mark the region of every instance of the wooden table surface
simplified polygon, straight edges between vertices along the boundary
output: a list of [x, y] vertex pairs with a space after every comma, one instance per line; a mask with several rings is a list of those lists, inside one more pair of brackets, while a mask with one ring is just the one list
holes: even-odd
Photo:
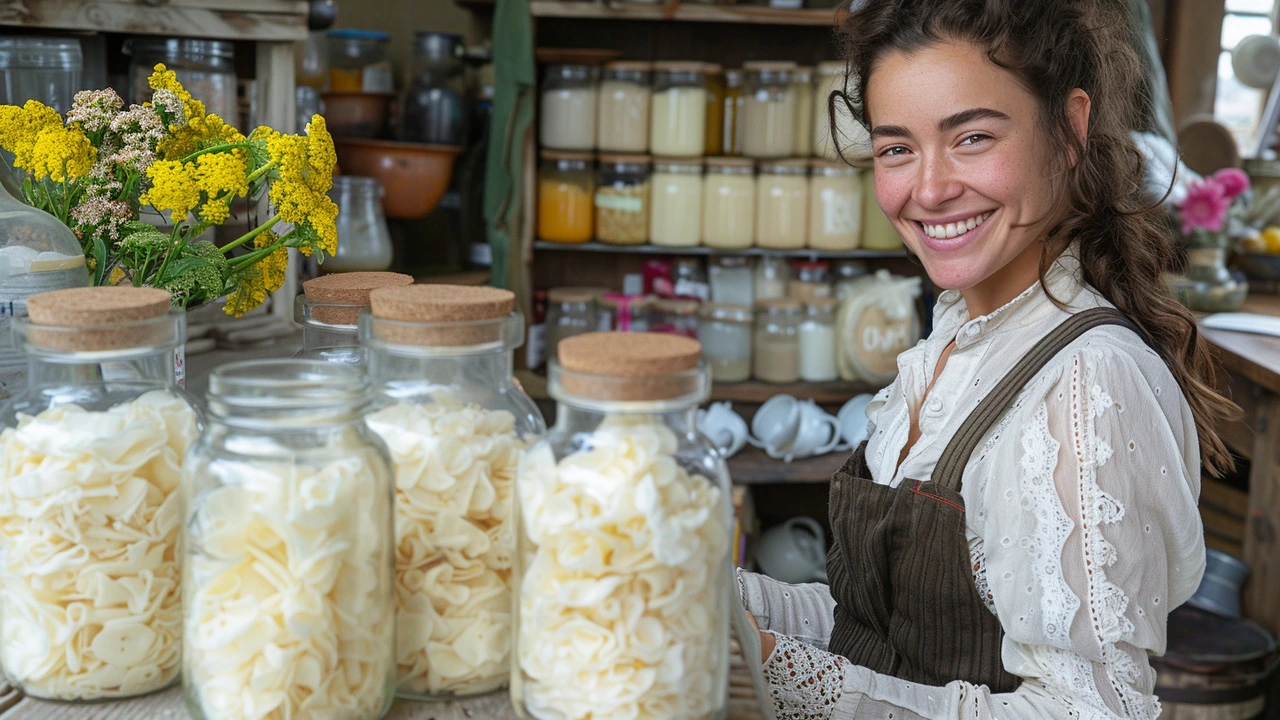
[[[1280, 337], [1212, 329], [1201, 327], [1204, 336], [1214, 347], [1217, 355], [1227, 370], [1241, 375], [1273, 393], [1280, 393]], [[1276, 316], [1280, 316], [1280, 295], [1250, 295], [1242, 311]]]

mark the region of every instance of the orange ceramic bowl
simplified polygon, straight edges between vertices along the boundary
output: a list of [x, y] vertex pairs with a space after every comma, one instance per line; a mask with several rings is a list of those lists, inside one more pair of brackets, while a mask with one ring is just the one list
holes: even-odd
[[344, 174], [377, 178], [384, 190], [383, 207], [386, 217], [400, 219], [412, 219], [426, 217], [434, 209], [450, 183], [455, 158], [462, 151], [463, 147], [389, 141], [334, 138], [338, 160]]

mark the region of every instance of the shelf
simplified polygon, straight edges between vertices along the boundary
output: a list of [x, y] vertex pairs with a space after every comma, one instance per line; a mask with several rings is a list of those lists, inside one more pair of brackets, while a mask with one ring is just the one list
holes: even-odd
[[785, 250], [773, 250], [758, 248], [751, 248], [736, 250], [727, 250], [705, 247], [668, 247], [653, 245], [613, 245], [595, 242], [572, 244], [543, 241], [535, 241], [534, 246], [535, 250], [566, 252], [584, 252], [626, 254], [716, 256], [720, 255], [741, 256], [779, 256], [803, 258], [840, 259], [890, 259], [907, 257], [905, 250], [885, 251], [859, 249], [850, 251], [827, 251], [811, 249]]
[[769, 457], [764, 450], [749, 445], [726, 461], [732, 482], [737, 485], [788, 484], [805, 484], [826, 483], [848, 458], [850, 452], [835, 452], [820, 456], [794, 460], [790, 463]]
[[[843, 18], [846, 13], [832, 9], [785, 9], [746, 5], [710, 5], [686, 2], [672, 7], [665, 2], [655, 2], [651, 4], [632, 4], [615, 0], [530, 0], [530, 15], [536, 18], [662, 21], [806, 26], [830, 28]], [[495, 6], [494, 0], [455, 0], [455, 4], [474, 12], [492, 13]]]
[[879, 390], [864, 384], [839, 381], [834, 382], [777, 384], [755, 381], [748, 381], [739, 383], [713, 383], [711, 401], [725, 401], [748, 404], [761, 404], [777, 394], [791, 395], [801, 400], [812, 399], [819, 405], [839, 407], [852, 397], [866, 393], [873, 394]]

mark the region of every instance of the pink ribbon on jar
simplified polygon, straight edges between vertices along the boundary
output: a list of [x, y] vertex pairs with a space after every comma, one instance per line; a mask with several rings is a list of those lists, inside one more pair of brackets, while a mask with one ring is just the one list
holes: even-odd
[[602, 295], [602, 299], [618, 302], [617, 317], [617, 326], [615, 329], [622, 332], [630, 332], [632, 319], [630, 305], [632, 301], [644, 297], [635, 295], [625, 295], [621, 293], [608, 292]]

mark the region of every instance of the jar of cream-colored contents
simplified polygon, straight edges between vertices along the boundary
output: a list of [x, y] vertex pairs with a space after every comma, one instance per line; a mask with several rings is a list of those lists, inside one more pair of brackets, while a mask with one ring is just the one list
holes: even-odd
[[754, 240], [756, 185], [753, 160], [744, 158], [715, 157], [706, 159], [706, 174], [704, 180], [704, 195], [702, 211], [702, 242], [709, 247], [724, 249], [745, 249], [751, 247]]
[[757, 301], [753, 346], [753, 370], [755, 378], [763, 381], [777, 383], [791, 383], [800, 379], [800, 363], [798, 330], [802, 315], [802, 303], [789, 297]]
[[832, 251], [848, 251], [858, 248], [861, 234], [862, 206], [862, 183], [858, 170], [841, 161], [813, 160], [809, 194], [808, 246], [814, 249]]
[[650, 196], [650, 157], [645, 155], [600, 155], [598, 163], [598, 181], [594, 197], [595, 215], [595, 238], [601, 242], [618, 245], [634, 245], [647, 243], [649, 236]]
[[176, 382], [174, 358], [186, 339], [186, 313], [170, 309], [170, 293], [159, 289], [109, 286], [58, 290], [27, 297], [28, 317], [13, 318], [14, 343], [27, 357], [28, 377], [24, 392], [4, 402], [0, 441], [0, 657], [8, 682], [28, 697], [65, 701], [92, 701], [139, 696], [166, 687], [178, 677], [183, 650], [181, 636], [180, 479], [187, 451], [198, 435], [198, 417]]
[[795, 159], [762, 163], [757, 180], [756, 225], [756, 245], [763, 248], [785, 250], [804, 248], [807, 240], [807, 226], [809, 183], [806, 160]]
[[800, 379], [807, 382], [825, 382], [838, 380], [835, 324], [835, 314], [838, 304], [834, 298], [815, 298], [805, 303], [805, 316], [798, 329], [799, 345]]
[[542, 151], [538, 190], [538, 237], [543, 240], [562, 243], [582, 243], [591, 240], [594, 230], [594, 205], [595, 183], [592, 168], [593, 155], [586, 153], [573, 153], [554, 151]]
[[727, 468], [717, 450], [696, 429], [696, 408], [710, 396], [710, 380], [696, 340], [673, 335], [608, 333], [577, 336], [561, 343], [559, 360], [550, 362], [548, 390], [557, 403], [556, 423], [545, 438], [522, 454], [517, 482], [520, 531], [517, 558], [516, 660], [512, 674], [512, 697], [522, 716], [546, 720], [594, 720], [625, 717], [637, 720], [707, 719], [725, 716], [728, 674], [729, 600], [733, 580], [728, 568], [732, 529]]
[[525, 333], [521, 314], [513, 311], [514, 293], [496, 288], [416, 285], [373, 291], [370, 312], [362, 317], [361, 339], [369, 351], [369, 375], [378, 399], [365, 421], [389, 448], [395, 469], [395, 582], [399, 628], [395, 645], [401, 697], [435, 700], [491, 692], [507, 682], [510, 668], [512, 562], [514, 549], [513, 494], [519, 452], [546, 429], [537, 407], [513, 379], [513, 356]]
[[[837, 132], [835, 144], [832, 140], [829, 103], [833, 92], [845, 90], [846, 66], [842, 61], [822, 62], [817, 66], [815, 92], [813, 98], [813, 156], [832, 160], [840, 159], [837, 146], [847, 161], [869, 161], [872, 155], [869, 135], [860, 122], [855, 119], [848, 105], [839, 97], [834, 99]], [[850, 95], [857, 84], [857, 77], [849, 77], [848, 84]]]
[[651, 93], [651, 64], [646, 62], [611, 62], [604, 66], [598, 91], [597, 146], [602, 151], [620, 153], [644, 153], [648, 149]]
[[650, 128], [650, 152], [654, 155], [681, 157], [693, 157], [702, 155], [705, 148], [707, 89], [706, 64], [694, 62], [656, 62], [654, 68]]
[[742, 154], [742, 119], [745, 106], [744, 77], [743, 71], [739, 69], [730, 69], [725, 71], [725, 89], [722, 118], [721, 148], [713, 155], [737, 156]]
[[709, 156], [721, 154], [723, 143], [724, 106], [726, 91], [726, 83], [724, 71], [721, 65], [707, 62], [706, 66], [707, 80], [707, 106], [705, 123], [706, 127], [704, 143], [704, 153]]
[[749, 308], [754, 305], [753, 272], [750, 258], [741, 256], [720, 256], [713, 259], [709, 266], [710, 300], [715, 303], [745, 306]]
[[868, 270], [866, 264], [860, 261], [852, 260], [845, 260], [837, 262], [834, 269], [834, 297], [842, 303], [854, 290], [858, 285], [868, 277]]
[[745, 156], [757, 158], [777, 158], [792, 156], [796, 135], [797, 99], [793, 81], [796, 65], [788, 62], [750, 62], [744, 64], [745, 80], [742, 151]]
[[901, 237], [881, 208], [876, 200], [873, 170], [862, 171], [863, 191], [863, 228], [861, 245], [865, 250], [895, 251], [903, 249]]
[[593, 69], [584, 65], [550, 65], [545, 72], [541, 94], [539, 125], [541, 146], [546, 149], [589, 151], [595, 147], [596, 137], [597, 102], [598, 94]]
[[752, 331], [753, 319], [750, 306], [714, 303], [703, 304], [699, 311], [698, 338], [703, 348], [703, 359], [709, 368], [714, 382], [742, 382], [751, 378]]
[[302, 329], [302, 348], [293, 357], [297, 359], [310, 359], [353, 364], [363, 368], [366, 354], [359, 342], [357, 322], [359, 314], [369, 305], [369, 294], [375, 288], [410, 285], [414, 282], [412, 276], [389, 272], [352, 272], [328, 274], [303, 282], [304, 293], [295, 299], [294, 320]]
[[796, 100], [795, 107], [796, 111], [795, 130], [791, 155], [797, 157], [808, 157], [812, 152], [813, 147], [814, 111], [814, 67], [799, 67], [792, 75], [792, 85]]
[[699, 245], [701, 236], [703, 189], [702, 162], [701, 158], [666, 158], [654, 157], [654, 173], [651, 179], [651, 195], [650, 236], [652, 244], [670, 247], [690, 247]]
[[758, 259], [756, 263], [753, 287], [755, 301], [768, 299], [788, 297], [792, 272], [790, 265], [785, 257], [773, 255], [764, 255]]

